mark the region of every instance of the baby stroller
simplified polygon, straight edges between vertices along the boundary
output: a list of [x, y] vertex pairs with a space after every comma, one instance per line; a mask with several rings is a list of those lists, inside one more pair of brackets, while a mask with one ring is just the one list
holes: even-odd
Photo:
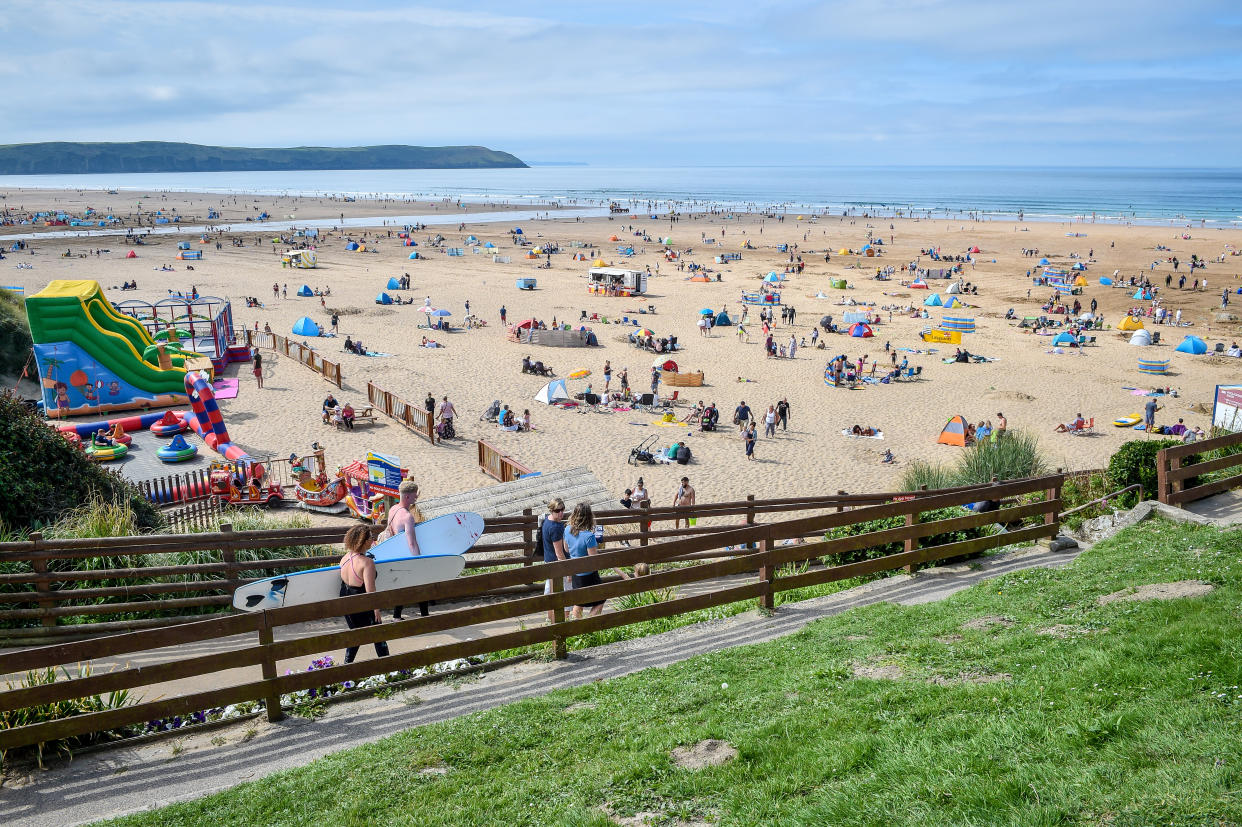
[[494, 422], [497, 421], [501, 407], [499, 400], [494, 400], [491, 404], [479, 418], [482, 421]]
[[632, 448], [629, 456], [628, 463], [632, 465], [637, 465], [641, 463], [649, 464], [653, 464], [655, 460], [656, 443], [658, 439], [658, 435], [654, 435], [644, 440], [637, 446]]

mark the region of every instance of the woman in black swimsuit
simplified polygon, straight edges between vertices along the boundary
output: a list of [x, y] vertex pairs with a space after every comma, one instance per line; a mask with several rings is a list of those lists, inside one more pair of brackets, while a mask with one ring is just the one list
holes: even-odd
[[[347, 552], [339, 564], [342, 581], [339, 594], [342, 597], [375, 592], [376, 567], [373, 559], [367, 551], [372, 545], [371, 533], [366, 527], [358, 525], [351, 528], [345, 535], [344, 544]], [[380, 611], [376, 609], [344, 616], [348, 629], [364, 628], [380, 624]], [[377, 641], [374, 645], [378, 657], [387, 657], [389, 652], [386, 642]], [[353, 663], [360, 646], [351, 646], [346, 649], [345, 664]]]

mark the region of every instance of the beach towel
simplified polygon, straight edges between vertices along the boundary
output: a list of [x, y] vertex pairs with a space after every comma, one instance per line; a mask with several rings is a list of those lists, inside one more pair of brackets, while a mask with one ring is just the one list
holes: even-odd
[[853, 438], [862, 438], [883, 440], [883, 432], [879, 431], [873, 436], [856, 435], [852, 433], [850, 429], [845, 429], [841, 431], [841, 435]]

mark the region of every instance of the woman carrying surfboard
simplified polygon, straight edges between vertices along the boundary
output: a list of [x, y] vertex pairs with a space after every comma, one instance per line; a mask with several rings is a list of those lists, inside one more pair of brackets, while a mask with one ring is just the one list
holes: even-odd
[[[420, 488], [413, 480], [405, 479], [398, 486], [399, 503], [390, 510], [387, 523], [377, 540], [381, 542], [404, 532], [408, 543], [410, 556], [419, 556], [421, 552], [416, 535], [415, 526], [422, 521], [422, 515], [416, 504]], [[419, 603], [420, 614], [425, 617], [429, 615], [429, 603], [424, 601]], [[398, 620], [402, 619], [403, 605], [394, 608], [393, 619]]]
[[[366, 551], [373, 545], [370, 532], [366, 527], [359, 525], [349, 529], [344, 538], [346, 553], [340, 562], [340, 574], [342, 581], [339, 594], [343, 597], [376, 592], [376, 569], [374, 561]], [[344, 617], [349, 630], [381, 624], [380, 609], [354, 613]], [[378, 657], [386, 657], [389, 653], [386, 641], [377, 641], [374, 645]], [[353, 663], [359, 648], [355, 645], [346, 649], [345, 664]]]

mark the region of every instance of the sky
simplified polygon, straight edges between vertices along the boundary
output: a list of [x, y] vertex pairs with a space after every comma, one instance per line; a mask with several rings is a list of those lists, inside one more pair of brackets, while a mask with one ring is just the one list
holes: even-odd
[[165, 140], [237, 146], [477, 145], [508, 151], [527, 161], [656, 166], [728, 164], [1237, 166], [1242, 155], [1242, 1], [1146, 0], [863, 0], [732, 2], [622, 0], [530, 3], [466, 2], [419, 5], [368, 0], [248, 0], [1, 0], [0, 5], [0, 142]]

